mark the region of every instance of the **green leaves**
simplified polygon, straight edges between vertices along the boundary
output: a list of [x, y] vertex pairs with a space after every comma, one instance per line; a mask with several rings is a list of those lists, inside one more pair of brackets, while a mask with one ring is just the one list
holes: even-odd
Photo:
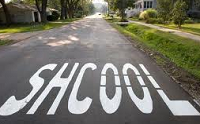
[[187, 12], [187, 7], [186, 3], [181, 0], [179, 0], [175, 3], [174, 8], [172, 12], [173, 14], [172, 18], [174, 23], [175, 24], [179, 27], [177, 28], [181, 28], [181, 25], [184, 24], [184, 20], [185, 21], [187, 17], [186, 10]]

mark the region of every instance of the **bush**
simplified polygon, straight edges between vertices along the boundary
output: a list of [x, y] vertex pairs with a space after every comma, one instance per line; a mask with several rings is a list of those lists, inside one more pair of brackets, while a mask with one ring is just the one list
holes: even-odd
[[153, 24], [157, 23], [158, 24], [164, 24], [165, 23], [163, 19], [161, 18], [150, 18], [146, 20], [146, 23]]
[[47, 18], [48, 21], [54, 21], [58, 20], [60, 16], [58, 12], [54, 11], [53, 10], [52, 15], [48, 15]]
[[82, 16], [82, 11], [79, 11], [77, 12], [73, 15], [77, 18], [81, 18]]
[[149, 18], [157, 18], [158, 14], [158, 12], [154, 9], [148, 9], [145, 11], [147, 11]]
[[140, 12], [139, 19], [142, 20], [148, 20], [150, 18], [157, 18], [158, 13], [157, 12], [155, 9], [149, 9], [145, 11], [141, 13]]
[[184, 24], [184, 20], [185, 21], [187, 17], [186, 12], [187, 5], [184, 1], [183, 3], [182, 0], [179, 0], [175, 3], [174, 8], [172, 12], [173, 14], [172, 20], [173, 19], [174, 24], [176, 24], [180, 30], [182, 24]]
[[157, 23], [157, 19], [155, 18], [150, 18], [146, 20], [146, 23], [153, 24]]
[[149, 15], [148, 15], [147, 11], [143, 11], [145, 12], [141, 12], [139, 16], [140, 21], [141, 20], [145, 20], [149, 19]]

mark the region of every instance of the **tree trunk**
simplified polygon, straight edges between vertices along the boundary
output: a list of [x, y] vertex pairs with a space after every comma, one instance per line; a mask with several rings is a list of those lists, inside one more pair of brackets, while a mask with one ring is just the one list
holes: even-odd
[[69, 9], [68, 14], [70, 19], [74, 18], [73, 17], [73, 14], [71, 13], [73, 13], [71, 9]]
[[68, 18], [67, 9], [65, 6], [64, 11], [65, 19], [67, 19]]
[[46, 11], [47, 5], [47, 0], [42, 0], [42, 6], [41, 17], [41, 21], [44, 23], [48, 22], [47, 21], [47, 15]]
[[61, 9], [60, 20], [64, 20], [64, 11], [63, 2], [62, 1], [64, 0], [61, 0]]
[[7, 26], [9, 26], [12, 22], [10, 14], [8, 9], [5, 3], [5, 0], [0, 0], [0, 2], [2, 5], [6, 19]]
[[[35, 0], [35, 3], [38, 10], [40, 12], [41, 22], [46, 23], [47, 21], [47, 16], [46, 12], [47, 2], [49, 0], [44, 0], [40, 1], [43, 3], [40, 3], [39, 4], [39, 0]], [[41, 6], [43, 7], [40, 7], [40, 4], [41, 4], [43, 4]]]

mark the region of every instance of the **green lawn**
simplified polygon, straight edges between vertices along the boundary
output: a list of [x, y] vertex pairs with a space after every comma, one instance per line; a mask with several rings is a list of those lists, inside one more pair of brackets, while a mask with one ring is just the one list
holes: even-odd
[[[179, 29], [182, 31], [183, 31], [194, 34], [199, 35], [200, 35], [200, 23], [195, 23], [197, 24], [186, 24], [182, 25], [182, 29]], [[168, 28], [173, 29], [179, 30], [177, 27], [176, 25], [172, 24], [165, 25], [161, 24], [156, 24], [156, 25]]]
[[[155, 24], [155, 25], [167, 28], [179, 30], [194, 34], [199, 35], [200, 35], [200, 23], [188, 24], [186, 24], [182, 25], [182, 29], [178, 29], [177, 26], [172, 23], [168, 24]], [[135, 21], [146, 22], [144, 20], [140, 20], [137, 18], [130, 18], [130, 20]]]
[[[168, 58], [179, 67], [183, 68], [184, 69], [196, 77], [200, 79], [200, 43], [186, 38], [180, 37], [176, 35], [156, 30], [148, 27], [135, 24], [130, 24], [126, 26], [120, 26], [113, 23], [111, 23], [114, 27], [124, 34], [130, 36], [135, 40], [143, 44], [154, 51], [156, 51], [160, 53]], [[112, 21], [107, 20], [110, 22]]]
[[44, 30], [48, 30], [54, 28], [60, 27], [76, 20], [79, 20], [76, 18], [74, 19], [70, 19], [62, 20], [51, 22], [49, 22], [45, 24], [40, 23], [36, 24], [18, 24], [12, 25], [9, 27], [4, 26], [0, 26], [0, 33], [14, 33], [29, 32], [39, 31]]

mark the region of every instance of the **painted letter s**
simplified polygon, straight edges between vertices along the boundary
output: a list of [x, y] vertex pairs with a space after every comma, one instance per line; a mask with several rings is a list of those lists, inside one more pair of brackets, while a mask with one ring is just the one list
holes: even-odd
[[31, 77], [29, 81], [33, 88], [29, 95], [27, 95], [24, 99], [20, 100], [16, 100], [16, 97], [15, 96], [11, 96], [0, 108], [0, 116], [8, 116], [13, 114], [19, 111], [24, 108], [27, 104], [34, 96], [40, 89], [43, 85], [44, 83], [44, 79], [40, 77], [39, 76], [40, 73], [45, 70], [52, 70], [50, 71], [54, 70], [57, 65], [58, 64], [49, 64], [47, 65], [46, 65], [41, 68]]

